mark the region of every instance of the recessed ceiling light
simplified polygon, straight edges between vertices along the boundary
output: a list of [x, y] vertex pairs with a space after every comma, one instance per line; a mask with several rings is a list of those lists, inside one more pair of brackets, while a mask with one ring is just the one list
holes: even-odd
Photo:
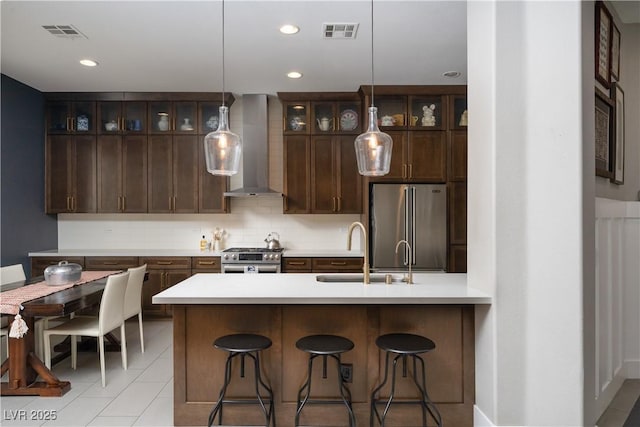
[[300, 31], [299, 27], [298, 27], [294, 25], [288, 24], [280, 27], [280, 32], [288, 35], [295, 34]]
[[298, 79], [302, 77], [302, 73], [301, 73], [297, 71], [292, 71], [288, 73], [287, 72], [287, 77], [288, 77], [292, 79]]
[[444, 77], [455, 78], [459, 77], [461, 74], [460, 72], [456, 71], [446, 71], [448, 72], [444, 72], [443, 75]]
[[83, 59], [79, 61], [80, 63], [81, 64], [88, 67], [94, 67], [98, 65], [99, 64], [95, 61], [90, 59]]

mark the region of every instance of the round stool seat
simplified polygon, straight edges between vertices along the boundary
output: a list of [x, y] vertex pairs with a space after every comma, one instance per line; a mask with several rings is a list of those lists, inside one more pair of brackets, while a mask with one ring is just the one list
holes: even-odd
[[404, 333], [393, 333], [380, 336], [376, 339], [376, 345], [382, 350], [399, 354], [407, 354], [407, 355], [424, 353], [435, 349], [435, 343], [431, 340], [425, 337], [419, 335]]
[[264, 336], [255, 334], [232, 334], [217, 338], [213, 344], [215, 348], [230, 352], [253, 352], [267, 349], [272, 345], [272, 341], [268, 338]]
[[311, 354], [324, 355], [338, 354], [346, 352], [354, 348], [354, 343], [350, 340], [341, 336], [329, 335], [310, 335], [312, 336], [307, 336], [300, 339], [296, 342], [296, 347], [300, 350]]

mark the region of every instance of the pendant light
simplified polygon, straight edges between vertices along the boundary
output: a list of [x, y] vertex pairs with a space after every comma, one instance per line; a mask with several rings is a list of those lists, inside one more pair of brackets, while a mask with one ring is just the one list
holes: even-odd
[[356, 138], [355, 145], [356, 155], [359, 173], [365, 176], [382, 176], [389, 173], [390, 167], [393, 144], [392, 138], [387, 134], [380, 131], [378, 127], [377, 109], [374, 105], [374, 51], [373, 28], [373, 0], [371, 0], [371, 105], [368, 110], [369, 112], [369, 123], [367, 131]]
[[219, 175], [228, 176], [235, 175], [239, 169], [242, 142], [240, 136], [230, 131], [228, 115], [229, 109], [225, 104], [225, 39], [224, 20], [225, 16], [224, 7], [224, 0], [222, 0], [222, 104], [219, 108], [219, 122], [217, 130], [211, 132], [205, 136], [204, 143], [207, 171], [214, 175]]

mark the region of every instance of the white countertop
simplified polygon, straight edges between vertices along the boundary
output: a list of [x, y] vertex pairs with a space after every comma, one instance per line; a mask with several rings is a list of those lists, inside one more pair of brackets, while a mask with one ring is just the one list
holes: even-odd
[[[46, 257], [97, 256], [111, 257], [124, 256], [151, 257], [164, 256], [185, 256], [189, 257], [208, 256], [220, 256], [221, 252], [211, 251], [187, 250], [165, 249], [115, 249], [111, 250], [95, 249], [65, 249], [61, 250], [53, 249], [48, 250], [29, 252], [27, 256], [34, 257]], [[285, 249], [283, 252], [283, 257], [362, 257], [363, 253], [357, 250], [351, 251], [343, 250]]]
[[[428, 273], [414, 273], [414, 284], [396, 283], [389, 285], [382, 283], [367, 284], [350, 282], [332, 283], [315, 281], [317, 274], [197, 274], [155, 295], [152, 300], [154, 304], [491, 304], [491, 296], [466, 285], [466, 274]], [[343, 273], [338, 276], [348, 276]]]

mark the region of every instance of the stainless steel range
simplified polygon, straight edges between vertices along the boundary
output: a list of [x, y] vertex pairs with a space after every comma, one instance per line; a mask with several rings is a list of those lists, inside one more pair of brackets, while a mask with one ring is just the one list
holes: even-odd
[[281, 267], [282, 249], [252, 248], [230, 248], [223, 251], [221, 258], [221, 269], [222, 273], [280, 273]]

